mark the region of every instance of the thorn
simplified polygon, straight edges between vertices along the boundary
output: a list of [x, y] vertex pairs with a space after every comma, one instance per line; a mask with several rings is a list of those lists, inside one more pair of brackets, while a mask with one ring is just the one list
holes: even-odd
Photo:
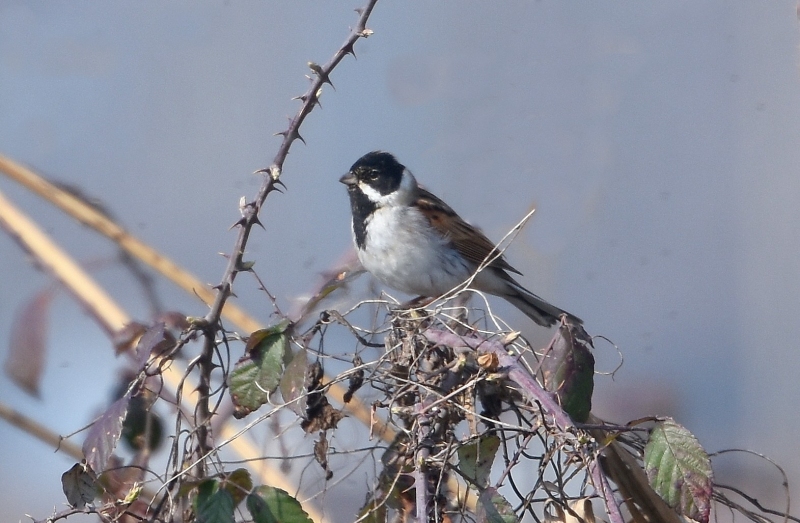
[[363, 8], [355, 8], [354, 10], [360, 17], [363, 14], [364, 10]]
[[307, 145], [306, 141], [304, 139], [297, 130], [296, 132], [295, 130], [295, 137], [301, 141], [304, 145]]
[[246, 218], [242, 217], [233, 224], [230, 226], [228, 230], [230, 230], [238, 226], [244, 226], [246, 222]]
[[296, 96], [291, 98], [291, 100], [299, 100], [306, 103], [307, 97], [305, 94], [303, 95]]
[[251, 224], [260, 226], [263, 230], [266, 230], [262, 223], [261, 224], [260, 220], [257, 215], [253, 215], [253, 216], [251, 219]]
[[355, 43], [351, 42], [344, 47], [343, 50], [345, 54], [350, 54], [354, 56], [354, 58], [357, 58], [355, 53], [354, 50], [354, 44]]
[[234, 291], [230, 290], [229, 292], [229, 296], [231, 297], [238, 298], [238, 296]]
[[270, 169], [268, 168], [263, 168], [253, 172], [254, 176], [256, 174], [266, 174], [268, 173]]
[[275, 186], [276, 185], [278, 185], [278, 184], [283, 187], [283, 188], [288, 190], [288, 187], [282, 182], [283, 181], [278, 179], [274, 181]]
[[285, 137], [287, 133], [287, 131], [280, 131], [282, 132], [277, 132], [272, 135], [274, 136], [283, 136]]

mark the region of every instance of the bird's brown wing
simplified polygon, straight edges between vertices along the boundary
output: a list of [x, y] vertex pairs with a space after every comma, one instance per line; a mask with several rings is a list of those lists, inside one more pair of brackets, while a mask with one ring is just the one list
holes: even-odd
[[[419, 209], [428, 219], [433, 227], [440, 231], [443, 236], [450, 240], [459, 253], [466, 259], [477, 266], [492, 255], [496, 254], [495, 244], [488, 239], [481, 231], [467, 223], [450, 207], [440, 199], [425, 189], [419, 188], [416, 205]], [[517, 274], [522, 274], [512, 267], [501, 254], [489, 266], [499, 269], [513, 272]]]

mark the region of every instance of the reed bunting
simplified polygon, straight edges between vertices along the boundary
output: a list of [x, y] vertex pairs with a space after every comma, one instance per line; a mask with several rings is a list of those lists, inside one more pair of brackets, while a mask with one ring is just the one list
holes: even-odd
[[510, 302], [538, 324], [547, 327], [554, 325], [562, 314], [574, 322], [583, 323], [580, 319], [545, 301], [520, 285], [508, 272], [519, 274], [495, 249], [495, 244], [476, 228], [468, 224], [440, 199], [418, 185], [414, 176], [391, 154], [375, 150], [361, 157], [340, 180], [347, 188], [351, 204], [353, 236], [358, 256], [364, 267], [383, 284], [405, 293], [428, 297], [439, 297], [466, 281], [486, 259], [494, 259], [473, 278], [470, 288], [499, 296]]

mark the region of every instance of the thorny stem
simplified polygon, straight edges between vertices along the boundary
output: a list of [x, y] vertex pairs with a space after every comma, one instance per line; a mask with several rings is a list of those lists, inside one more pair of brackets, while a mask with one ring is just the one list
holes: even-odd
[[207, 325], [217, 325], [225, 303], [232, 293], [232, 286], [236, 276], [242, 267], [242, 260], [252, 227], [259, 222], [258, 215], [269, 193], [275, 190], [280, 181], [283, 165], [293, 142], [298, 138], [302, 140], [298, 130], [305, 119], [319, 101], [320, 90], [325, 83], [330, 83], [329, 75], [347, 54], [354, 54], [354, 44], [360, 38], [369, 36], [371, 32], [366, 29], [366, 23], [377, 0], [369, 0], [366, 6], [361, 9], [357, 23], [344, 43], [327, 63], [321, 66], [313, 66], [314, 75], [308, 91], [299, 98], [302, 102], [301, 108], [291, 121], [286, 131], [281, 132], [283, 140], [269, 168], [258, 171], [267, 173], [254, 201], [242, 206], [242, 218], [237, 223], [239, 230], [235, 245], [220, 283], [217, 287], [217, 294], [211, 307], [204, 320]]
[[199, 383], [197, 387], [198, 398], [197, 407], [197, 422], [196, 433], [197, 441], [195, 453], [198, 465], [198, 477], [203, 478], [206, 474], [205, 462], [201, 458], [209, 454], [211, 450], [210, 446], [209, 429], [212, 415], [209, 407], [211, 386], [211, 375], [214, 368], [213, 358], [214, 354], [214, 336], [212, 332], [207, 332], [204, 338], [203, 349], [198, 362], [200, 373]]
[[601, 468], [599, 460], [595, 459], [589, 465], [591, 477], [595, 488], [603, 499], [608, 516], [611, 523], [626, 523], [621, 513], [620, 507], [609, 484], [607, 479]]
[[[214, 333], [219, 323], [222, 310], [227, 300], [231, 295], [234, 281], [238, 273], [244, 268], [243, 257], [252, 227], [260, 223], [258, 215], [269, 193], [276, 190], [276, 184], [281, 184], [280, 179], [282, 168], [291, 146], [296, 139], [303, 140], [298, 131], [305, 119], [319, 102], [319, 95], [324, 84], [330, 82], [329, 75], [347, 54], [354, 54], [353, 47], [356, 41], [371, 34], [366, 28], [366, 23], [377, 0], [369, 0], [366, 7], [360, 10], [357, 23], [344, 43], [324, 66], [309, 65], [314, 73], [308, 92], [299, 98], [302, 104], [297, 114], [291, 121], [287, 130], [282, 132], [283, 140], [270, 167], [261, 171], [267, 174], [254, 200], [241, 206], [242, 217], [236, 224], [240, 229], [220, 283], [216, 286], [217, 292], [214, 301], [205, 317], [195, 325], [195, 329], [202, 329], [206, 331], [204, 347], [199, 362], [200, 375], [199, 396], [197, 407], [197, 440], [196, 453], [198, 457], [207, 456], [210, 450], [209, 432], [211, 413], [209, 406], [211, 386], [211, 374], [214, 368], [213, 360], [214, 352]], [[198, 464], [201, 477], [206, 473], [203, 461], [199, 459]]]
[[418, 440], [416, 446], [414, 476], [416, 500], [416, 515], [417, 523], [428, 523], [428, 512], [430, 503], [428, 486], [430, 483], [428, 479], [429, 468], [427, 463], [430, 455], [430, 444], [431, 420], [425, 412], [426, 409], [422, 408], [422, 403], [416, 405], [417, 416], [416, 423]]

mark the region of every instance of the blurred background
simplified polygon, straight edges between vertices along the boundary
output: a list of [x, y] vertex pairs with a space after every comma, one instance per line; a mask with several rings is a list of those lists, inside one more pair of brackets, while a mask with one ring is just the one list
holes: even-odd
[[[597, 376], [594, 411], [620, 423], [647, 414], [670, 414], [695, 433], [708, 451], [741, 446], [768, 454], [786, 468], [794, 495], [800, 495], [800, 454], [797, 447], [800, 356], [800, 114], [799, 28], [796, 1], [567, 3], [545, 0], [503, 2], [379, 2], [368, 25], [375, 33], [341, 64], [301, 132], [308, 145], [295, 143], [282, 175], [289, 191], [270, 195], [248, 249], [266, 286], [287, 310], [350, 248], [349, 206], [338, 179], [361, 154], [377, 148], [392, 151], [424, 184], [492, 238], [499, 239], [534, 205], [538, 211], [506, 254], [528, 288], [584, 319], [589, 333], [609, 337], [625, 357], [615, 376]], [[326, 63], [355, 22], [357, 2], [37, 2], [5, 0], [0, 5], [0, 152], [101, 201], [132, 232], [210, 283], [218, 283], [234, 241], [239, 197], [253, 197], [262, 179], [251, 172], [269, 165], [280, 141], [272, 134], [284, 129], [300, 103], [289, 99], [306, 91], [307, 61]], [[49, 330], [49, 357], [40, 398], [31, 398], [0, 376], [0, 400], [66, 435], [88, 423], [110, 398], [118, 367], [107, 339], [77, 305], [62, 295], [56, 298]], [[65, 508], [59, 477], [73, 461], [0, 421], [0, 520], [15, 521]], [[81, 260], [133, 316], [147, 321], [148, 310], [137, 285], [114, 261], [115, 247], [3, 178], [0, 189]], [[6, 358], [12, 322], [24, 303], [49, 283], [7, 235], [0, 236], [0, 358]], [[780, 503], [780, 475], [753, 458], [725, 457], [716, 462], [719, 480], [745, 486], [768, 503]], [[163, 281], [157, 285], [168, 308], [196, 316], [205, 314], [205, 306]], [[267, 323], [272, 306], [251, 282], [236, 289], [239, 303]], [[535, 340], [550, 336], [497, 299], [499, 313]], [[610, 344], [597, 340], [598, 371], [613, 371], [620, 357]], [[363, 501], [364, 480], [359, 478], [356, 500]]]

